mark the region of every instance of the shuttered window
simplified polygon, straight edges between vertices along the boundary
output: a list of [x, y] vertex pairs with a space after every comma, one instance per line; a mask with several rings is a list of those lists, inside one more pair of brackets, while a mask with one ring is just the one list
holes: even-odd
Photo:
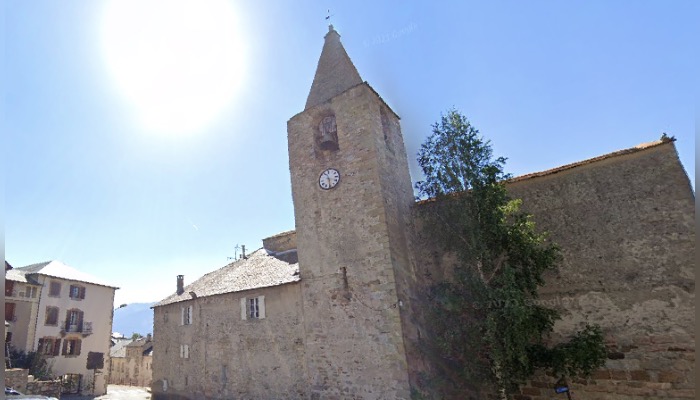
[[192, 323], [192, 306], [188, 306], [184, 307], [181, 307], [181, 325], [191, 325]]
[[240, 300], [241, 314], [241, 320], [254, 319], [263, 319], [266, 317], [265, 302], [265, 296], [256, 296], [258, 297], [243, 298]]

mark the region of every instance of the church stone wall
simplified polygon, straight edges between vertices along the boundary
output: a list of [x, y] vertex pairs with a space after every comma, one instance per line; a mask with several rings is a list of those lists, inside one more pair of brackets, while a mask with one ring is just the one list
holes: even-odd
[[[588, 323], [600, 324], [605, 332], [609, 355], [606, 365], [589, 380], [572, 382], [576, 399], [695, 398], [695, 263], [694, 194], [671, 142], [627, 155], [611, 158], [552, 175], [515, 182], [509, 186], [510, 195], [523, 198], [523, 208], [533, 214], [539, 228], [551, 232], [551, 238], [562, 247], [563, 261], [559, 272], [547, 277], [547, 285], [542, 292], [544, 301], [562, 311], [562, 319], [555, 326], [557, 334], [566, 335]], [[522, 392], [532, 399], [558, 399], [551, 388], [552, 377], [540, 377]]]
[[[380, 110], [382, 102], [367, 84], [360, 84], [335, 97], [292, 118], [288, 124], [290, 169], [291, 173], [306, 333], [306, 362], [312, 399], [406, 399], [410, 397], [407, 367], [404, 349], [396, 281], [392, 259], [401, 260], [392, 247], [394, 231], [388, 220], [397, 217], [396, 204], [392, 204], [384, 196], [381, 175], [389, 168], [382, 163], [391, 162], [380, 155], [386, 148]], [[335, 115], [339, 150], [335, 151], [321, 150], [314, 139], [319, 122], [328, 115]], [[320, 190], [318, 182], [320, 172], [329, 167], [339, 169], [341, 176], [338, 186], [330, 190]]]
[[[539, 230], [548, 231], [552, 240], [561, 247], [563, 258], [558, 271], [545, 277], [547, 284], [541, 291], [541, 302], [560, 311], [562, 318], [555, 326], [554, 342], [566, 337], [586, 324], [599, 324], [603, 329], [609, 354], [605, 366], [588, 379], [570, 382], [574, 398], [582, 400], [627, 400], [647, 398], [682, 399], [695, 397], [695, 266], [694, 195], [671, 142], [624, 155], [615, 156], [559, 172], [512, 182], [507, 186], [511, 197], [523, 199], [523, 209], [533, 215]], [[452, 256], [443, 252], [418, 230], [417, 234], [426, 246], [419, 251], [418, 258], [428, 282], [438, 281], [454, 261]], [[515, 396], [519, 400], [560, 399], [563, 395], [554, 393], [553, 386], [558, 377], [539, 374]]]
[[[281, 398], [290, 399], [305, 399], [303, 337], [300, 284], [294, 283], [279, 286], [200, 298], [194, 300], [156, 307], [154, 311], [154, 350], [152, 391], [154, 399], [216, 399], [220, 400]], [[241, 320], [240, 298], [265, 296], [265, 319]], [[181, 325], [181, 307], [193, 306], [193, 319], [191, 325]], [[185, 359], [180, 357], [180, 347], [183, 343], [189, 345], [189, 358]]]

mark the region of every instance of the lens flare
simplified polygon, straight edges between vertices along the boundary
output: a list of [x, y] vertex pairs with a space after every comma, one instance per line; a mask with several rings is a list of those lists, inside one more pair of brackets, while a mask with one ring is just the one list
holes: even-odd
[[230, 4], [223, 0], [114, 0], [106, 3], [102, 21], [102, 45], [107, 68], [118, 89], [137, 114], [145, 129], [155, 132], [174, 133], [200, 132], [216, 119], [235, 95], [243, 81], [245, 52], [234, 10]]

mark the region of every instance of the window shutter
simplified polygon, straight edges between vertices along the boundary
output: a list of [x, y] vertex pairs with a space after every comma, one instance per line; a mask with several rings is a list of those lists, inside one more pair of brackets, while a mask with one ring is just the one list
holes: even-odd
[[81, 287], [80, 290], [80, 297], [81, 299], [85, 299], [86, 289], [85, 287]]
[[42, 338], [40, 338], [38, 342], [37, 352], [41, 354], [44, 354], [44, 339]]
[[184, 345], [184, 350], [185, 356], [184, 358], [188, 359], [189, 357], [189, 345], [185, 344], [187, 345]]
[[241, 298], [240, 302], [241, 314], [241, 318], [242, 320], [246, 320], [247, 318], [247, 303], [246, 298]]
[[258, 297], [259, 317], [260, 319], [264, 319], [266, 315], [265, 306], [265, 296], [260, 296]]
[[184, 345], [180, 345], [180, 358], [184, 358]]
[[[61, 353], [63, 355], [67, 355], [67, 347], [69, 346], [69, 342], [68, 340], [64, 340], [63, 343], [63, 347]], [[57, 341], [55, 347], [55, 354], [56, 356], [58, 352], [57, 349], [61, 346], [57, 344], [61, 342], [59, 341]]]
[[188, 324], [192, 324], [193, 320], [193, 308], [192, 306], [188, 306]]
[[185, 317], [185, 308], [183, 307], [181, 307], [181, 325], [184, 325]]
[[81, 346], [82, 340], [78, 339], [76, 340], [75, 341], [75, 349], [74, 354], [76, 355], [80, 355], [81, 351]]

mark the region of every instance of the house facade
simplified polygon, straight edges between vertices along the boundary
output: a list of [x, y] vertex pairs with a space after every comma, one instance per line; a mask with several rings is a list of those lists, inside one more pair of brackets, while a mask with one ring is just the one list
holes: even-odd
[[110, 349], [108, 383], [113, 384], [146, 387], [151, 385], [152, 379], [153, 343], [152, 337], [149, 333], [146, 338], [140, 338], [135, 340], [127, 339], [118, 340]]
[[[331, 25], [325, 40], [305, 109], [287, 122], [290, 171], [296, 229], [263, 240], [264, 247], [185, 286], [184, 276], [178, 276], [174, 293], [154, 306], [154, 349], [152, 394], [154, 399], [352, 399], [467, 398], [480, 396], [448, 374], [449, 365], [431, 350], [428, 288], [447, 274], [455, 260], [422, 230], [421, 209], [427, 205], [415, 202], [398, 116], [358, 73]], [[577, 399], [685, 398], [695, 396], [694, 265], [694, 194], [670, 138], [508, 181], [510, 194], [523, 199], [523, 205], [564, 250], [560, 271], [548, 277], [541, 295], [563, 314], [553, 339], [569, 336], [587, 322], [601, 324], [611, 356], [591, 380], [571, 382]], [[522, 388], [521, 399], [557, 399], [550, 376], [538, 376]], [[442, 380], [454, 385], [449, 392], [440, 392], [430, 382]]]
[[[14, 269], [6, 273], [6, 282], [10, 282], [18, 298], [27, 299], [31, 306], [16, 306], [15, 320], [11, 324], [12, 330], [11, 345], [18, 350], [35, 351], [46, 357], [54, 375], [59, 376], [69, 375], [70, 379], [79, 384], [79, 389], [82, 393], [99, 395], [106, 393], [107, 380], [104, 374], [104, 365], [108, 358], [112, 321], [113, 302], [116, 288], [58, 261], [52, 261]], [[98, 368], [88, 368], [88, 358], [90, 354], [92, 366]]]
[[39, 283], [27, 278], [24, 274], [13, 269], [6, 264], [5, 281], [5, 320], [7, 324], [5, 338], [6, 347], [27, 351], [31, 350], [35, 334], [36, 324], [29, 323], [37, 318], [39, 306], [39, 295], [41, 287]]

